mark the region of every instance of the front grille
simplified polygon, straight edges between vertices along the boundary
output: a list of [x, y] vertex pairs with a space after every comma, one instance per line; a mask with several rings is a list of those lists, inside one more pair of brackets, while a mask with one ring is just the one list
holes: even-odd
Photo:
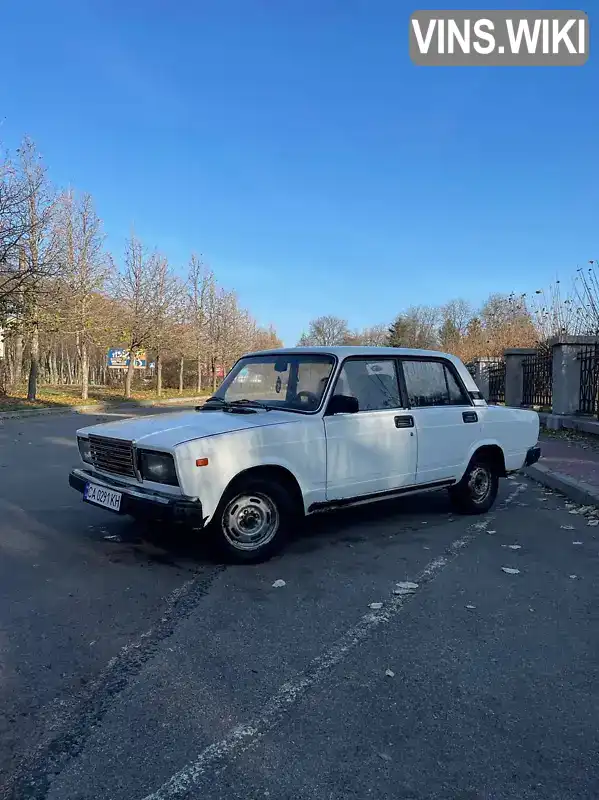
[[95, 466], [99, 469], [113, 473], [132, 477], [136, 477], [133, 447], [131, 442], [121, 440], [90, 435], [89, 439], [92, 459]]

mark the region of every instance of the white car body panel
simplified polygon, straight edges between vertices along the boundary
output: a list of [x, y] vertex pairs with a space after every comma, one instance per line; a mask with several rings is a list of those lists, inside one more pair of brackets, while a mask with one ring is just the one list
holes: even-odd
[[90, 432], [103, 436], [131, 440], [140, 446], [155, 449], [169, 450], [177, 445], [190, 440], [257, 427], [261, 427], [296, 421], [302, 418], [295, 415], [291, 418], [288, 412], [279, 411], [259, 412], [255, 414], [231, 414], [216, 410], [201, 413], [190, 411], [151, 415], [109, 422], [83, 429], [78, 433], [85, 435]]
[[528, 449], [537, 443], [540, 425], [538, 413], [525, 409], [490, 405], [477, 410], [481, 424], [481, 444], [496, 444], [502, 447], [507, 472], [521, 469]]
[[[326, 443], [322, 418], [280, 412], [287, 418], [287, 424], [256, 426], [227, 434], [211, 436], [197, 440], [185, 442], [176, 448], [177, 461], [180, 466], [183, 493], [200, 498], [204, 514], [208, 519], [212, 517], [227, 486], [239, 474], [254, 467], [275, 466], [285, 468], [296, 478], [301, 490], [306, 511], [312, 504], [325, 502], [326, 496]], [[197, 468], [195, 464], [196, 459], [208, 458], [208, 466]], [[263, 419], [276, 412], [259, 411], [253, 418]], [[203, 417], [227, 412], [197, 412]]]
[[[426, 483], [451, 478], [463, 474], [471, 458], [472, 448], [481, 438], [481, 422], [465, 424], [462, 416], [463, 412], [473, 412], [472, 406], [457, 406], [416, 408], [410, 410], [415, 419], [418, 444], [417, 475], [416, 483]], [[480, 411], [476, 410], [480, 421]]]
[[[528, 450], [538, 444], [539, 416], [531, 410], [490, 406], [478, 397], [471, 404], [404, 409], [396, 408], [326, 416], [325, 409], [345, 357], [383, 358], [400, 357], [445, 359], [453, 364], [467, 392], [478, 393], [478, 388], [465, 366], [454, 356], [433, 351], [394, 348], [324, 347], [320, 348], [292, 348], [258, 354], [329, 354], [338, 359], [320, 409], [315, 413], [257, 409], [255, 413], [233, 413], [219, 410], [185, 411], [134, 418], [82, 428], [77, 436], [95, 435], [131, 441], [135, 447], [172, 453], [180, 486], [170, 486], [118, 475], [120, 484], [200, 500], [205, 523], [212, 518], [230, 482], [241, 473], [257, 467], [272, 466], [285, 469], [295, 478], [302, 494], [305, 513], [327, 504], [408, 489], [428, 488], [434, 481], [459, 482], [473, 455], [481, 446], [496, 445], [502, 450], [507, 472], [522, 468]], [[414, 420], [414, 428], [397, 428], [393, 418], [410, 414]], [[476, 412], [478, 421], [465, 424], [462, 412]], [[197, 459], [208, 459], [208, 466], [196, 466]], [[109, 474], [92, 467], [99, 476]]]
[[395, 426], [394, 417], [403, 414], [399, 408], [379, 411], [367, 411], [356, 414], [341, 414], [325, 417], [327, 457], [327, 500], [332, 501], [387, 491], [414, 484], [416, 480], [417, 440], [412, 429], [399, 429]]

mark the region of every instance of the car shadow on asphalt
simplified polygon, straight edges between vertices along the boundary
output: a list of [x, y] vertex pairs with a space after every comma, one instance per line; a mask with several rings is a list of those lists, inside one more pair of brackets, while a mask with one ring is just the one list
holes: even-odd
[[[283, 552], [284, 557], [311, 553], [342, 545], [366, 543], [383, 548], [388, 546], [391, 533], [398, 535], [410, 532], [428, 530], [438, 525], [443, 525], [454, 519], [446, 492], [432, 492], [423, 494], [316, 514], [308, 517], [297, 527]], [[209, 538], [199, 530], [193, 530], [183, 525], [151, 523], [119, 518], [115, 522], [107, 521], [106, 526], [101, 526], [94, 537], [105, 541], [108, 546], [107, 557], [111, 563], [133, 563], [169, 566], [193, 572], [205, 566], [224, 563], [218, 553], [210, 544]]]

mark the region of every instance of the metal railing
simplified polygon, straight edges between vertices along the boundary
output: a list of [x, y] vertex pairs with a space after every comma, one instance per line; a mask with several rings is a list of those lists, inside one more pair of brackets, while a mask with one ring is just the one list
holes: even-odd
[[599, 417], [599, 343], [581, 345], [578, 355], [580, 362], [580, 379], [579, 412], [582, 414], [591, 414]]
[[505, 403], [505, 386], [506, 366], [505, 361], [500, 361], [494, 364], [490, 364], [488, 368], [489, 394], [489, 402], [493, 404]]
[[551, 408], [552, 402], [552, 372], [553, 359], [551, 350], [541, 349], [535, 353], [524, 356], [523, 361], [523, 386], [522, 403], [526, 406], [534, 406], [544, 408]]

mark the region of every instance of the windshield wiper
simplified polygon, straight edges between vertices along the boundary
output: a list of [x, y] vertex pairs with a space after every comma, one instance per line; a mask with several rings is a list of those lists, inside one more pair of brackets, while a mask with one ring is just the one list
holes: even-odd
[[262, 402], [263, 401], [253, 400], [244, 398], [239, 400], [231, 401], [227, 404], [234, 407], [249, 407], [253, 406], [264, 410], [269, 411], [273, 410], [273, 407]]
[[195, 408], [196, 411], [200, 411], [206, 409], [219, 409], [228, 404], [223, 398], [212, 396], [207, 398], [204, 404], [196, 407]]
[[252, 400], [244, 398], [239, 400], [228, 401], [221, 397], [213, 396], [208, 398], [203, 406], [197, 406], [195, 410], [219, 410], [240, 413], [255, 413], [255, 408], [260, 408], [267, 411], [272, 410], [272, 407], [256, 400]]

